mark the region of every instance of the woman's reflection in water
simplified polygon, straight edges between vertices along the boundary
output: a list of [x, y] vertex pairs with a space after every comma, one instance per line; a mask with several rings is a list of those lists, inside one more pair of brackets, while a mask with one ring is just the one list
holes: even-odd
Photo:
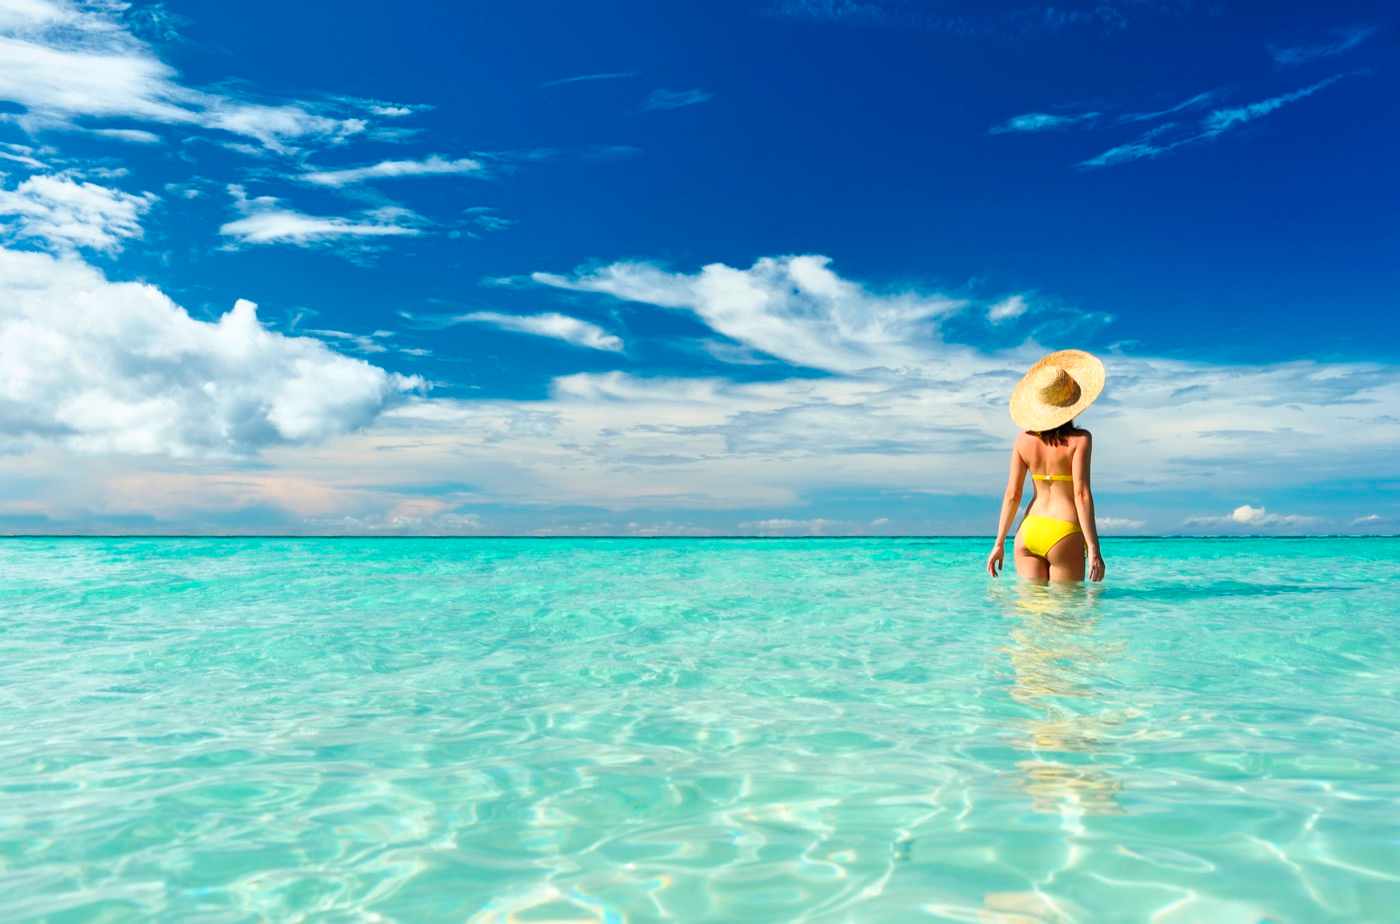
[[1018, 702], [1035, 710], [1037, 716], [1023, 720], [1013, 743], [1031, 755], [1018, 763], [1021, 788], [1030, 795], [1034, 811], [1063, 815], [1074, 828], [1084, 815], [1122, 814], [1118, 798], [1122, 785], [1097, 759], [1111, 746], [1128, 716], [1119, 711], [1103, 711], [1100, 687], [1112, 659], [1122, 656], [1121, 646], [1106, 646], [1096, 635], [1098, 586], [1050, 586], [1018, 581], [1006, 600], [1008, 616], [1014, 620], [1006, 649], [1015, 678], [1009, 694]]

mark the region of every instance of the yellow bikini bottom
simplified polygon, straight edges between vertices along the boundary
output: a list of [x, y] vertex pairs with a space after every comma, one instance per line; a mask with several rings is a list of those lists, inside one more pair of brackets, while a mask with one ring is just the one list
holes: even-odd
[[1053, 546], [1066, 537], [1081, 531], [1077, 523], [1038, 515], [1026, 515], [1022, 522], [1021, 533], [1025, 549], [1033, 555], [1045, 557]]

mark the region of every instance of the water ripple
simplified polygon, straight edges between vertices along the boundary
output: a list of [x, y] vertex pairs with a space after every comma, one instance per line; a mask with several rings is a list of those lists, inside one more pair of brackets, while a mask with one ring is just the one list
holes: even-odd
[[0, 902], [6, 921], [908, 921], [1384, 921], [1400, 903], [1400, 678], [1400, 541], [1128, 541], [1108, 546], [1115, 574], [1103, 588], [1042, 588], [979, 578], [981, 543], [962, 540], [701, 541], [7, 540], [0, 543], [0, 709]]

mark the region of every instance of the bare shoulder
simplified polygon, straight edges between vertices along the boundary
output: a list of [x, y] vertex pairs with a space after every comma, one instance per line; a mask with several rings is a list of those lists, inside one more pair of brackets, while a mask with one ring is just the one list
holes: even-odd
[[1092, 444], [1092, 436], [1091, 432], [1085, 429], [1076, 428], [1070, 435], [1069, 438], [1073, 444], [1086, 446]]

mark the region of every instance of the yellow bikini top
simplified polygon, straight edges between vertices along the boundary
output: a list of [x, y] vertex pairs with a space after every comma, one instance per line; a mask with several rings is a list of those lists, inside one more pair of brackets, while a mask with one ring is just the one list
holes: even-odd
[[1072, 482], [1073, 478], [1072, 474], [1040, 474], [1032, 473], [1033, 480], [1047, 481]]

